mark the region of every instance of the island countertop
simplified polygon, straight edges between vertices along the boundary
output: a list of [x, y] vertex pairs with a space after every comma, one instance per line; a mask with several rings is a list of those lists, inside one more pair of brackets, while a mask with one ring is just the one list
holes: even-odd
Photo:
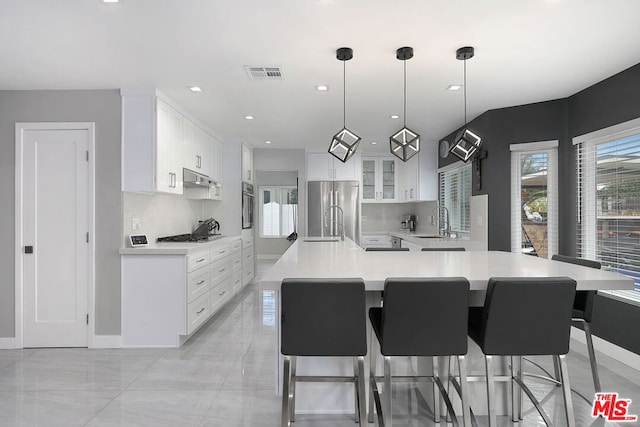
[[543, 277], [568, 276], [576, 280], [578, 290], [634, 289], [633, 279], [618, 273], [590, 268], [516, 253], [493, 251], [480, 251], [452, 252], [448, 251], [426, 252], [417, 251], [399, 252], [367, 252], [349, 239], [333, 241], [316, 241], [321, 239], [300, 237], [263, 277], [260, 283], [260, 288], [279, 290], [283, 278], [362, 278], [368, 291], [377, 291], [383, 289], [385, 279], [390, 277], [466, 277], [470, 282], [471, 290], [480, 291], [485, 290], [490, 277]]

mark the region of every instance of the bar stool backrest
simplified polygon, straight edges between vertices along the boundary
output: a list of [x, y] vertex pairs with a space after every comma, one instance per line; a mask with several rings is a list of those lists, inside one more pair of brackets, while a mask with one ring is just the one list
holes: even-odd
[[[574, 317], [579, 317], [588, 322], [592, 321], [593, 308], [595, 300], [596, 291], [577, 291], [573, 307], [578, 313], [574, 312]], [[573, 257], [562, 255], [553, 255], [552, 260], [584, 266], [592, 268], [601, 269], [601, 262], [586, 259]]]
[[575, 296], [576, 282], [569, 277], [545, 277], [541, 278], [493, 278], [489, 280], [483, 312], [484, 334], [482, 340], [484, 353], [488, 355], [559, 355], [568, 353], [573, 301]]
[[283, 280], [281, 287], [281, 353], [285, 355], [306, 356], [363, 356], [367, 354], [366, 328], [365, 286], [362, 279], [287, 279]]
[[467, 353], [467, 328], [469, 289], [469, 282], [463, 276], [453, 278], [387, 278], [384, 287], [384, 304], [382, 310], [382, 336], [381, 353], [390, 356], [418, 356], [463, 355]]

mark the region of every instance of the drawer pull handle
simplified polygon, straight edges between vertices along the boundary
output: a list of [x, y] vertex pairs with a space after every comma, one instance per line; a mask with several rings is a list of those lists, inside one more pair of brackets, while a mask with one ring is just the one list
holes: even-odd
[[202, 259], [196, 260], [196, 263], [204, 262], [205, 260], [205, 258], [200, 258]]
[[225, 271], [226, 269], [227, 268], [222, 268], [224, 269], [219, 270], [219, 273], [221, 273]]
[[226, 292], [227, 291], [224, 291], [218, 295], [221, 296], [225, 294]]
[[223, 254], [226, 253], [226, 250], [222, 251], [219, 251], [219, 254]]
[[205, 311], [205, 307], [202, 307], [196, 314], [198, 315]]
[[205, 283], [205, 280], [202, 280], [198, 282], [197, 281], [196, 285], [199, 286]]
[[370, 239], [371, 242], [377, 242], [380, 240], [376, 239]]

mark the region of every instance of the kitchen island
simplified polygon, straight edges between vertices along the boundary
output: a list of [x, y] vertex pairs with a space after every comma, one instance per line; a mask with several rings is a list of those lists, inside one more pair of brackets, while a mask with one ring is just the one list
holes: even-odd
[[[259, 284], [261, 290], [278, 293], [283, 278], [363, 278], [367, 292], [367, 306], [380, 305], [380, 292], [387, 277], [467, 277], [471, 287], [470, 305], [483, 305], [487, 284], [490, 277], [541, 277], [568, 276], [577, 281], [577, 290], [622, 289], [633, 289], [633, 280], [621, 274], [514, 253], [491, 251], [443, 252], [367, 252], [350, 239], [322, 238], [299, 238], [262, 278]], [[310, 383], [299, 385], [296, 391], [296, 408], [301, 413], [349, 413], [353, 411], [353, 391], [349, 384]], [[316, 375], [320, 374], [337, 375], [350, 374], [351, 360], [332, 358], [314, 358], [308, 357], [298, 360], [298, 375]], [[475, 414], [486, 413], [483, 385], [474, 382], [471, 393], [472, 405]], [[484, 373], [480, 351], [474, 344], [469, 344], [469, 371], [471, 375]], [[506, 387], [497, 386], [497, 390], [502, 390], [502, 398], [497, 399], [497, 413], [506, 413], [507, 396]], [[277, 356], [276, 377], [276, 391], [281, 389], [282, 362]], [[279, 296], [276, 294], [277, 312], [276, 320], [279, 329]], [[279, 333], [275, 348], [279, 356]], [[428, 402], [429, 388], [424, 390]], [[423, 371], [420, 363], [415, 369]]]

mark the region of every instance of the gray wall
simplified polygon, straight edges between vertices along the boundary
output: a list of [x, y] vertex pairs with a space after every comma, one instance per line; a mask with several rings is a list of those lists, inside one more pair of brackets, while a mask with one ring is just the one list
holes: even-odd
[[96, 224], [96, 306], [95, 333], [99, 335], [120, 335], [121, 325], [120, 298], [120, 258], [118, 252], [120, 247], [122, 214], [120, 184], [120, 163], [121, 117], [120, 96], [118, 90], [79, 90], [75, 91], [0, 91], [0, 226], [0, 306], [0, 337], [15, 337], [15, 312], [14, 308], [15, 294], [15, 256], [14, 252], [15, 234], [15, 122], [96, 122], [95, 156], [96, 162], [96, 204], [95, 208]]
[[[483, 148], [488, 151], [488, 158], [482, 161], [482, 190], [476, 190], [477, 178], [474, 174], [473, 195], [489, 194], [489, 250], [510, 251], [510, 229], [503, 224], [510, 224], [510, 143], [559, 140], [559, 253], [572, 256], [576, 255], [576, 202], [575, 150], [571, 138], [640, 117], [640, 63], [567, 98], [563, 99], [487, 111], [472, 121], [469, 126], [483, 136]], [[602, 338], [636, 353], [640, 353], [640, 337], [635, 329], [626, 326], [640, 324], [640, 307], [598, 296], [594, 308], [593, 332]], [[454, 161], [450, 156], [438, 162], [441, 167]], [[455, 132], [442, 138], [452, 140]]]
[[298, 171], [266, 171], [255, 169], [256, 198], [256, 211], [255, 232], [256, 252], [258, 257], [279, 257], [293, 244], [285, 238], [273, 239], [275, 238], [260, 238], [259, 233], [260, 211], [258, 206], [259, 202], [259, 186], [295, 186], [297, 183], [298, 175]]

